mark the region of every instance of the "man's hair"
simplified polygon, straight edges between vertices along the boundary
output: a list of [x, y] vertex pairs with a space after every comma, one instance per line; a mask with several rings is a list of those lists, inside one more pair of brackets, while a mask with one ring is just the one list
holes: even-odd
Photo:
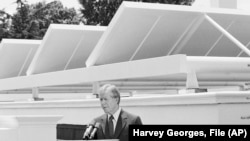
[[106, 84], [102, 86], [99, 90], [99, 94], [104, 94], [108, 91], [109, 91], [113, 94], [112, 97], [114, 98], [118, 98], [118, 105], [120, 102], [120, 93], [118, 89], [115, 85], [110, 84]]

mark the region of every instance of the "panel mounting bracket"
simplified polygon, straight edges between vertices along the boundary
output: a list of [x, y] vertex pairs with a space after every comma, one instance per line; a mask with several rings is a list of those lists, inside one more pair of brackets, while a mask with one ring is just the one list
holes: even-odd
[[179, 94], [196, 93], [207, 92], [207, 89], [205, 88], [200, 88], [199, 85], [196, 73], [196, 71], [192, 70], [191, 70], [187, 72], [186, 83], [186, 89], [182, 90], [184, 89], [178, 91]]
[[44, 99], [45, 98], [40, 98], [39, 95], [39, 88], [37, 87], [33, 87], [32, 90], [32, 96], [34, 101], [43, 101]]
[[97, 99], [99, 96], [98, 91], [100, 87], [100, 82], [96, 81], [97, 82], [93, 82], [92, 85], [92, 91], [93, 95], [95, 95]]

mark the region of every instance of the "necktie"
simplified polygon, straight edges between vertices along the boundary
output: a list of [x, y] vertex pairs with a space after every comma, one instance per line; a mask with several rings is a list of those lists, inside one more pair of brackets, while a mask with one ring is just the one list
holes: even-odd
[[112, 139], [114, 132], [114, 128], [113, 121], [114, 117], [111, 115], [109, 118], [109, 123], [108, 121], [109, 127], [109, 135]]

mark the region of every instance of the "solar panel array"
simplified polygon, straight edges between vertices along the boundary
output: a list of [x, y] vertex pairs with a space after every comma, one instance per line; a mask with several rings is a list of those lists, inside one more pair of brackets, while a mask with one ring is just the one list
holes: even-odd
[[29, 40], [3, 39], [0, 45], [0, 90], [59, 85], [91, 83], [98, 81], [119, 81], [124, 84], [129, 82], [142, 81], [166, 81], [164, 85], [174, 86], [178, 86], [180, 81], [186, 81], [188, 75], [194, 72], [197, 76], [198, 80], [207, 81], [223, 81], [229, 85], [234, 82], [249, 83], [250, 79], [250, 61], [249, 57], [250, 53], [250, 25], [250, 13], [238, 10], [228, 9], [202, 9], [186, 6], [128, 2], [123, 2], [108, 27], [80, 25], [65, 25], [51, 24], [44, 37], [41, 41], [33, 40]]
[[250, 22], [249, 13], [237, 10], [217, 9], [201, 9], [184, 6], [152, 4], [131, 3], [124, 3], [124, 5], [120, 8], [110, 24], [107, 30], [101, 38], [87, 62], [88, 66], [134, 60], [178, 54], [185, 54], [189, 56], [209, 56], [232, 57], [249, 57], [246, 53], [228, 38], [205, 18], [205, 16], [209, 16], [222, 27], [244, 45], [250, 48], [250, 27], [248, 26]]

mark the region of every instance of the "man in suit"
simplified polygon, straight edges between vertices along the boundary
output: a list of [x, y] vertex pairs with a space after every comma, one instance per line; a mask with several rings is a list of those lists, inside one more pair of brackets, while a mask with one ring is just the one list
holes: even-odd
[[125, 111], [119, 106], [120, 100], [120, 94], [116, 86], [109, 84], [105, 84], [107, 85], [102, 86], [99, 91], [99, 95], [101, 106], [105, 113], [105, 114], [102, 115], [94, 119], [94, 122], [99, 123], [100, 123], [100, 126], [98, 130], [97, 129], [96, 139], [118, 139], [121, 141], [128, 141], [128, 137], [129, 131], [128, 132], [129, 125], [134, 124], [141, 125], [142, 123], [141, 118], [138, 116], [129, 113]]

